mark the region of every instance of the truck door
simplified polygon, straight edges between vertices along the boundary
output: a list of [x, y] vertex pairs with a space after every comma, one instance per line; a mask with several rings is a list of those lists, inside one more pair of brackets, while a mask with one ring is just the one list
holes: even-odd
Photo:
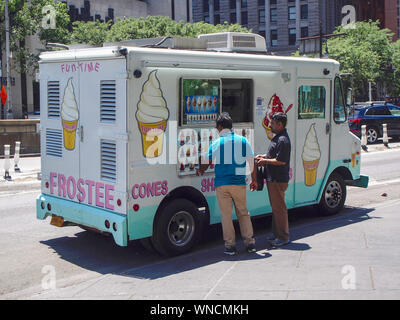
[[[41, 128], [42, 132], [41, 137], [41, 162], [43, 182], [42, 191], [50, 195], [66, 199], [74, 199], [73, 189], [74, 179], [79, 176], [79, 169], [80, 165], [79, 160], [80, 145], [79, 140], [79, 130], [80, 81], [78, 72], [71, 73], [66, 73], [66, 63], [56, 63], [52, 64], [42, 64], [40, 69]], [[48, 181], [49, 188], [44, 187]]]
[[85, 185], [87, 193], [84, 203], [100, 208], [120, 213], [126, 214], [126, 175], [127, 137], [126, 128], [127, 124], [126, 109], [126, 86], [127, 78], [125, 58], [116, 58], [111, 60], [100, 60], [96, 62], [86, 61], [81, 61], [81, 64], [86, 66], [81, 73], [81, 90], [80, 133], [80, 177]]
[[295, 205], [301, 204], [312, 203], [317, 199], [320, 189], [323, 188], [322, 184], [330, 159], [330, 113], [331, 85], [330, 80], [310, 79], [298, 80], [298, 86], [297, 90], [298, 98], [298, 102], [296, 128], [296, 136], [295, 140], [296, 148], [294, 153], [296, 165], [295, 176]]

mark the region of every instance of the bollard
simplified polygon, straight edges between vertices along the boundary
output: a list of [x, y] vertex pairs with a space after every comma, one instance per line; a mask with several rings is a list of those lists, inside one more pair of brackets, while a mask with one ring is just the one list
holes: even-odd
[[11, 176], [9, 175], [10, 161], [9, 156], [10, 158], [10, 145], [4, 145], [4, 154], [5, 156], [4, 161], [5, 159], [4, 164], [5, 173], [4, 178], [6, 180], [11, 180]]
[[366, 129], [366, 125], [362, 125], [361, 128], [361, 146], [363, 150], [367, 151], [368, 147], [367, 149], [367, 140]]
[[20, 167], [19, 169], [18, 164], [20, 157], [20, 146], [21, 142], [17, 141], [15, 146], [14, 163], [14, 171], [16, 172], [20, 172]]
[[389, 147], [388, 142], [387, 126], [387, 124], [382, 124], [383, 128], [383, 143], [385, 147]]

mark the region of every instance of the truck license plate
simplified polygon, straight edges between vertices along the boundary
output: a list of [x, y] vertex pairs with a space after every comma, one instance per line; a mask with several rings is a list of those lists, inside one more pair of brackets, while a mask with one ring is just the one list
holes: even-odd
[[50, 224], [58, 227], [62, 227], [64, 223], [64, 219], [62, 217], [56, 216], [52, 216]]

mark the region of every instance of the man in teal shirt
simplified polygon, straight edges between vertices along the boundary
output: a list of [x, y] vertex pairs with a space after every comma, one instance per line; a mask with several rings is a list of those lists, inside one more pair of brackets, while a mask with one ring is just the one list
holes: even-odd
[[235, 210], [239, 223], [242, 237], [248, 252], [255, 252], [255, 241], [253, 235], [253, 229], [250, 215], [247, 209], [246, 200], [246, 159], [250, 165], [252, 180], [250, 186], [251, 192], [257, 189], [256, 169], [254, 165], [254, 154], [250, 144], [246, 138], [235, 134], [232, 130], [232, 120], [228, 113], [222, 113], [218, 118], [216, 122], [216, 127], [219, 132], [220, 136], [209, 148], [206, 161], [196, 173], [201, 176], [206, 171], [212, 161], [215, 165], [215, 175], [214, 184], [216, 188], [217, 197], [221, 215], [221, 220], [223, 231], [223, 236], [225, 243], [225, 254], [233, 255], [237, 253], [235, 242], [235, 232], [232, 217], [233, 203], [235, 206]]

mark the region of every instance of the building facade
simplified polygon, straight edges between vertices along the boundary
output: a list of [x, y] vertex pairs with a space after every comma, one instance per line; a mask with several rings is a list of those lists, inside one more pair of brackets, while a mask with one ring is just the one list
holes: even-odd
[[267, 46], [269, 52], [284, 55], [289, 55], [298, 49], [300, 43], [299, 38], [319, 35], [320, 33], [327, 34], [332, 33], [336, 26], [340, 25], [345, 14], [342, 13], [342, 9], [345, 5], [352, 4], [356, 10], [356, 21], [380, 19], [382, 27], [390, 28], [395, 34], [394, 41], [399, 37], [399, 14], [400, 0], [193, 0], [193, 22], [204, 21], [214, 24], [225, 23], [238, 23], [265, 37]]
[[274, 53], [282, 55], [289, 55], [298, 49], [300, 38], [319, 34], [321, 27], [324, 34], [330, 27], [329, 22], [334, 23], [327, 19], [324, 13], [329, 12], [330, 0], [193, 0], [193, 22], [206, 21], [213, 24], [223, 23], [226, 21], [229, 23], [238, 23], [265, 37], [268, 51]]
[[[149, 15], [157, 15], [168, 16], [175, 20], [189, 22], [192, 20], [192, 0], [111, 0], [57, 0], [57, 2], [63, 2], [67, 4], [68, 11], [70, 16], [71, 22], [78, 21], [93, 21], [95, 20], [106, 21], [110, 20], [115, 21], [117, 17], [123, 18], [132, 17], [145, 17]], [[34, 76], [27, 74], [23, 77], [15, 71], [11, 63], [11, 97], [13, 118], [22, 118], [25, 114], [40, 110], [39, 84], [36, 80]], [[30, 48], [31, 52], [37, 53], [44, 48], [36, 36], [27, 37], [25, 42], [26, 46]], [[5, 85], [6, 77], [6, 70], [4, 44], [3, 45], [3, 56], [2, 70], [3, 82]]]

